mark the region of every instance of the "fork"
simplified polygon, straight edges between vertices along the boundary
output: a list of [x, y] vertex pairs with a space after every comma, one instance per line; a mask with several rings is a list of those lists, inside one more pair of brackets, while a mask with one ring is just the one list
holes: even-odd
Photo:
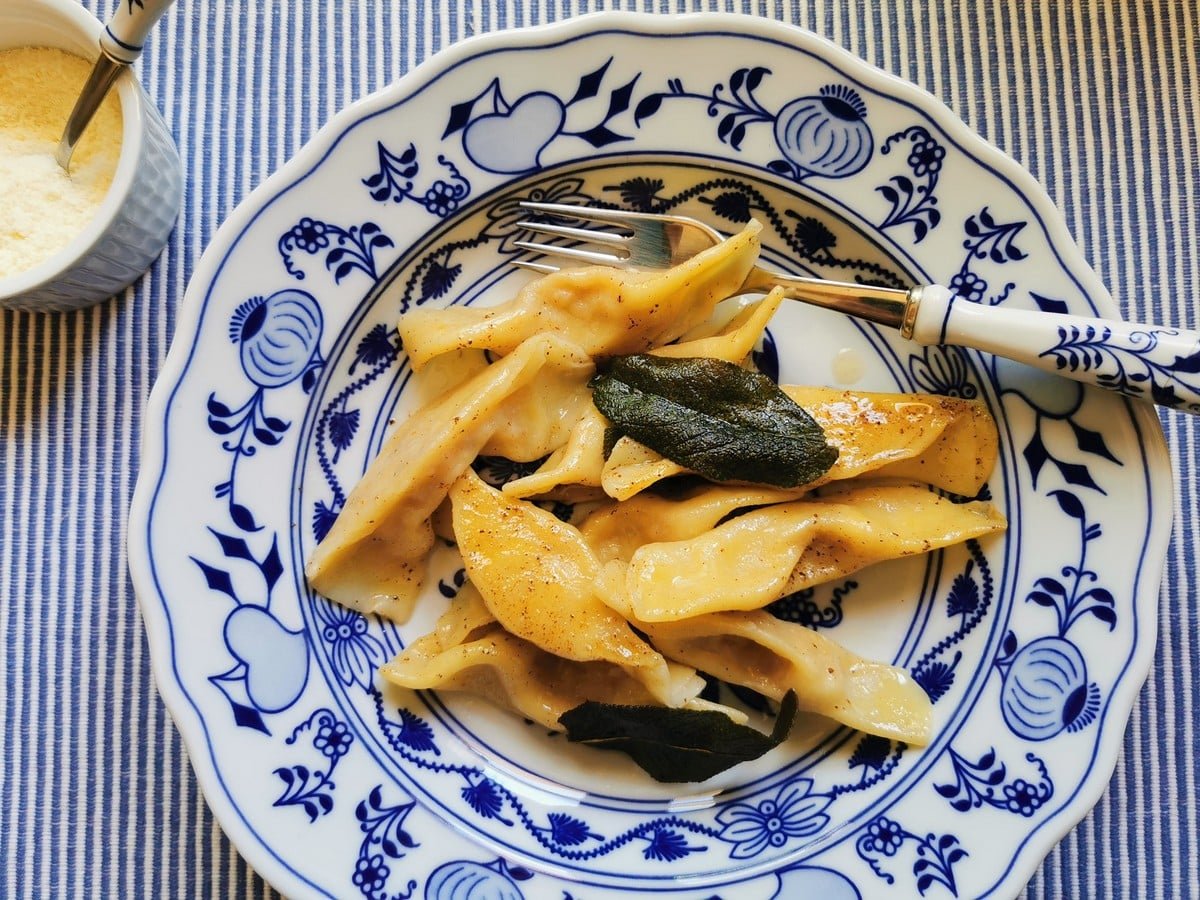
[[[901, 336], [922, 345], [953, 345], [973, 348], [1156, 404], [1200, 414], [1200, 332], [1124, 321], [981, 305], [964, 299], [942, 285], [920, 285], [907, 290], [780, 274], [755, 265], [737, 293], [764, 293], [779, 286], [788, 297], [899, 330]], [[553, 258], [594, 265], [650, 270], [672, 267], [723, 241], [725, 236], [701, 221], [682, 216], [525, 201], [519, 205], [533, 213], [587, 223], [586, 228], [527, 218], [516, 224], [533, 235], [572, 244], [517, 240], [513, 245], [542, 257], [537, 260], [515, 260], [513, 264], [546, 275], [560, 269], [546, 259]]]

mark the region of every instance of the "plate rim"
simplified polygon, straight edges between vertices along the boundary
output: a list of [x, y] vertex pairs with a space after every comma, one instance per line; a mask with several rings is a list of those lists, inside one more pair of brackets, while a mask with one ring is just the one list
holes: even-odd
[[[268, 204], [314, 171], [352, 126], [410, 98], [456, 66], [476, 56], [501, 50], [534, 49], [609, 29], [665, 36], [722, 30], [765, 38], [804, 50], [850, 72], [862, 82], [914, 106], [952, 138], [1009, 183], [1038, 216], [1053, 250], [1100, 315], [1120, 317], [1119, 307], [1094, 270], [1044, 187], [1015, 159], [973, 130], [947, 103], [920, 86], [884, 70], [820, 34], [789, 22], [735, 12], [660, 13], [600, 11], [547, 23], [480, 33], [452, 43], [421, 61], [406, 74], [340, 109], [287, 161], [246, 196], [217, 228], [193, 270], [177, 312], [175, 331], [145, 407], [138, 474], [128, 519], [127, 562], [147, 638], [154, 684], [180, 734], [205, 800], [217, 821], [249, 865], [274, 886], [290, 894], [302, 886], [323, 894], [324, 890], [290, 866], [245, 821], [213, 763], [204, 726], [180, 682], [176, 668], [175, 641], [150, 553], [147, 533], [153, 501], [164, 481], [167, 444], [164, 419], [195, 352], [194, 339], [210, 298], [209, 293], [231, 249]], [[1146, 461], [1144, 476], [1149, 503], [1147, 537], [1133, 589], [1134, 646], [1126, 675], [1110, 696], [1108, 710], [1120, 713], [1125, 726], [1108, 730], [1096, 743], [1092, 770], [1072, 796], [1067, 807], [1058, 811], [1014, 848], [1014, 858], [1001, 882], [1017, 877], [1026, 883], [1054, 847], [1092, 810], [1107, 788], [1123, 747], [1125, 730], [1157, 649], [1159, 596], [1176, 505], [1173, 468], [1159, 417], [1147, 403], [1125, 400]]]

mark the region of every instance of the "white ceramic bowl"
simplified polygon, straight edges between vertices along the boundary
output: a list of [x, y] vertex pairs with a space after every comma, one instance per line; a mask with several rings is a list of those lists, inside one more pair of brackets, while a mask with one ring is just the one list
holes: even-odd
[[[26, 271], [0, 280], [0, 306], [33, 311], [64, 311], [94, 304], [124, 289], [143, 274], [162, 249], [179, 213], [182, 179], [179, 156], [164, 121], [132, 73], [124, 73], [114, 88], [120, 103], [123, 120], [122, 147], [112, 185], [93, 219], [60, 251]], [[54, 46], [92, 60], [98, 55], [101, 24], [73, 0], [5, 0], [0, 6], [0, 50], [29, 46]]]

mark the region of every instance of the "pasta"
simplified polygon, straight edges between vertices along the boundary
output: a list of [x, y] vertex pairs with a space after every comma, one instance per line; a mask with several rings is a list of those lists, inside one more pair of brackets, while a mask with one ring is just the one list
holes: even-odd
[[409, 418], [403, 428], [395, 430], [352, 492], [332, 528], [307, 562], [306, 575], [311, 586], [329, 598], [366, 614], [377, 613], [402, 621], [407, 619], [424, 578], [425, 560], [435, 541], [430, 519], [453, 483], [481, 451], [506, 419], [506, 404], [547, 370], [554, 380], [566, 375], [583, 385], [593, 370], [591, 359], [552, 334], [535, 337]]
[[932, 718], [932, 704], [923, 690], [903, 669], [862, 659], [821, 634], [797, 624], [780, 620], [763, 611], [713, 613], [671, 622], [653, 624], [639, 623], [655, 646], [672, 659], [697, 668], [727, 682], [750, 688], [779, 701], [790, 689], [796, 693], [800, 709], [820, 714], [853, 728], [897, 740], [919, 744], [926, 742]]
[[[776, 618], [763, 608], [786, 594], [880, 563], [998, 532], [1006, 521], [989, 502], [951, 500], [937, 491], [973, 497], [987, 481], [998, 454], [998, 435], [983, 403], [937, 396], [782, 385], [744, 371], [783, 294], [715, 306], [739, 287], [758, 255], [759, 225], [752, 222], [742, 232], [670, 271], [645, 273], [592, 268], [558, 273], [529, 284], [512, 300], [495, 307], [412, 310], [399, 325], [416, 374], [422, 405], [389, 437], [307, 563], [312, 588], [354, 609], [406, 621], [421, 591], [436, 534], [457, 545], [467, 580], [432, 629], [381, 668], [382, 677], [401, 688], [471, 692], [555, 731], [587, 704], [651, 707], [651, 716], [714, 710], [741, 724], [746, 713], [704, 698], [707, 676], [780, 702], [794, 694], [799, 708], [884, 738], [918, 744], [928, 740], [933, 716], [929, 698], [903, 669], [863, 658], [820, 633]], [[689, 464], [720, 482], [702, 479], [688, 468], [686, 452], [662, 439], [662, 421], [676, 421], [724, 454], [717, 469], [693, 455]], [[541, 464], [531, 473], [494, 488], [471, 468], [480, 455]], [[743, 464], [756, 434], [769, 444], [780, 433], [780, 454], [798, 454], [797, 468], [753, 469]], [[568, 523], [533, 501], [550, 497], [590, 500]], [[660, 404], [666, 419], [647, 419], [649, 405], [625, 417], [606, 390], [628, 403]], [[637, 363], [641, 378], [660, 378], [647, 389], [632, 377], [613, 388], [618, 372]], [[652, 422], [639, 436], [662, 453], [619, 433]], [[714, 384], [724, 405], [704, 406]], [[683, 387], [672, 396], [662, 367]], [[650, 356], [607, 363], [609, 357], [643, 353]]]
[[[578, 419], [565, 442], [534, 474], [507, 483], [502, 490], [513, 497], [529, 497], [548, 494], [562, 484], [601, 487], [606, 460], [603, 450], [606, 421], [591, 403]], [[767, 323], [783, 300], [783, 289], [776, 289], [765, 298], [744, 308], [722, 327], [711, 334], [650, 350], [651, 354], [681, 358], [691, 356], [701, 356], [739, 362], [747, 357], [765, 329]], [[675, 469], [658, 476], [654, 480], [682, 472], [682, 468], [653, 454], [659, 461]], [[626, 437], [617, 442], [617, 448], [631, 442]]]
[[455, 532], [468, 574], [494, 617], [506, 630], [559, 657], [583, 662], [604, 661], [618, 666], [640, 682], [665, 706], [680, 706], [689, 696], [695, 696], [704, 685], [694, 675], [680, 679], [664, 658], [634, 632], [627, 621], [596, 596], [594, 586], [601, 567], [577, 529], [536, 506], [503, 496], [468, 470], [450, 490]]
[[759, 609], [790, 592], [852, 573], [870, 564], [928, 551], [1000, 530], [1005, 522], [988, 503], [955, 504], [920, 486], [900, 484], [868, 484], [843, 486], [824, 495], [755, 509], [690, 539], [646, 544], [635, 550], [630, 561], [626, 588], [634, 615], [645, 622], [669, 621], [718, 611]]
[[778, 701], [789, 691], [795, 692], [800, 710], [819, 714], [862, 731], [915, 744], [926, 743], [932, 715], [932, 703], [921, 687], [902, 668], [866, 660], [817, 632], [759, 610], [711, 613], [664, 622], [639, 621], [624, 591], [626, 564], [613, 560], [606, 565], [599, 580], [609, 601], [669, 658], [699, 669], [725, 682], [746, 687]]
[[[826, 482], [855, 478], [868, 473], [922, 482], [967, 497], [977, 493], [994, 466], [999, 444], [994, 425], [981, 402], [926, 394], [895, 394], [785, 385], [782, 389], [821, 424], [829, 441], [839, 449], [838, 461], [821, 480], [794, 492], [796, 497]], [[604, 419], [589, 402], [565, 440], [536, 473], [504, 486], [505, 492], [517, 497], [547, 496], [562, 485], [601, 486], [606, 495], [623, 501], [666, 478], [686, 473], [687, 469], [627, 437], [620, 438], [607, 456], [603, 453]], [[700, 356], [738, 362], [745, 360], [782, 300], [782, 291], [777, 290], [761, 301], [746, 306], [713, 333], [651, 350], [652, 354], [678, 358]]]
[[[839, 448], [839, 459], [823, 478], [796, 491], [797, 496], [830, 481], [844, 480], [868, 474], [914, 480], [965, 496], [975, 496], [994, 466], [999, 444], [994, 426], [981, 402], [921, 394], [892, 394], [785, 385], [781, 388], [824, 428], [828, 441]], [[600, 480], [606, 494], [622, 501], [666, 478], [686, 472], [686, 468], [625, 437], [618, 441], [601, 469]]]
[[428, 361], [441, 354], [466, 348], [487, 349], [506, 355], [532, 335], [550, 332], [563, 336], [593, 356], [635, 353], [673, 340], [709, 316], [718, 301], [735, 293], [754, 263], [758, 252], [759, 223], [751, 223], [741, 233], [669, 270], [644, 272], [599, 268], [559, 271], [525, 287], [513, 301], [491, 308], [459, 307], [414, 310], [401, 319], [400, 334], [414, 369], [419, 371]]
[[506, 495], [518, 498], [545, 496], [563, 485], [600, 488], [601, 474], [604, 464], [604, 436], [609, 423], [590, 401], [577, 420], [563, 445], [552, 453], [534, 473], [508, 482], [501, 488]]
[[[413, 642], [405, 651], [381, 668], [382, 677], [403, 688], [457, 691], [475, 694], [534, 721], [551, 730], [560, 730], [560, 715], [588, 700], [621, 705], [655, 704], [657, 700], [646, 687], [621, 667], [611, 662], [569, 660], [545, 651], [505, 630], [491, 615], [476, 588], [468, 582], [432, 631]], [[687, 709], [719, 709], [741, 723], [747, 717], [738, 711], [688, 696], [680, 704]], [[691, 669], [669, 662], [675, 681], [689, 683], [698, 691], [703, 684]]]
[[701, 535], [738, 510], [778, 503], [793, 499], [793, 492], [786, 489], [749, 487], [729, 485], [695, 487], [681, 497], [673, 498], [651, 493], [643, 493], [628, 501], [606, 503], [595, 510], [581, 523], [581, 532], [599, 559], [604, 562], [614, 560], [629, 561], [637, 549], [645, 545], [688, 540]]

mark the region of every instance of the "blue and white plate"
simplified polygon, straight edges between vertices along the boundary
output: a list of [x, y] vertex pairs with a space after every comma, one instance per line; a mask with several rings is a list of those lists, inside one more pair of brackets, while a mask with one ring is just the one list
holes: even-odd
[[807, 719], [786, 745], [703, 786], [659, 786], [619, 755], [586, 750], [473, 699], [383, 689], [375, 669], [431, 623], [463, 581], [456, 552], [440, 548], [416, 619], [398, 627], [332, 605], [306, 588], [301, 567], [389, 430], [417, 403], [395, 328], [398, 315], [420, 305], [497, 303], [522, 284], [518, 201], [525, 198], [690, 213], [732, 231], [752, 215], [764, 223], [766, 261], [781, 268], [888, 284], [941, 281], [976, 303], [1113, 315], [1117, 312], [1035, 182], [932, 98], [809, 33], [751, 17], [603, 15], [469, 40], [444, 52], [393, 86], [349, 108], [228, 219], [199, 265], [146, 420], [145, 455], [130, 530], [131, 566], [149, 632], [156, 674], [216, 817], [252, 865], [289, 897], [596, 900], [664, 890], [680, 898], [1014, 896], [1050, 848], [1095, 802], [1112, 770], [1129, 712], [1153, 654], [1157, 591], [1170, 524], [1170, 470], [1157, 419], [1144, 407], [968, 351], [917, 347], [870, 326], [793, 303], [779, 314], [759, 358], [784, 381], [983, 397], [1000, 423], [1002, 458], [986, 491], [1012, 523], [1005, 535], [876, 569], [787, 599], [778, 609], [863, 653], [907, 667], [935, 701], [935, 739], [920, 751]]

